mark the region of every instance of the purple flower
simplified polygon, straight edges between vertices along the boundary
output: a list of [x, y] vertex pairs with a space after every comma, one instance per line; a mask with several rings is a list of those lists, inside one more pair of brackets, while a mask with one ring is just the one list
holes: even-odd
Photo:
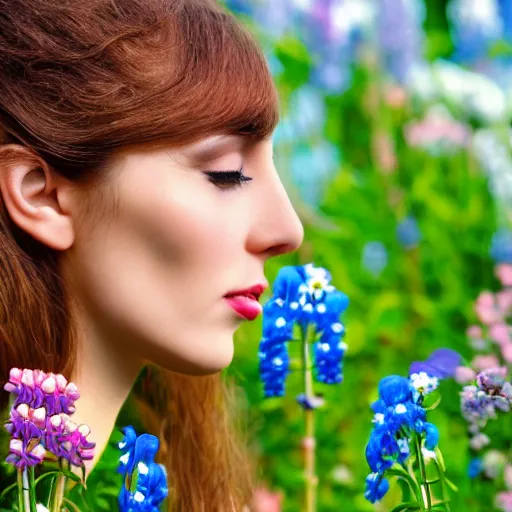
[[420, 361], [412, 363], [409, 370], [409, 375], [418, 374], [424, 372], [431, 377], [436, 377], [440, 379], [450, 378], [454, 377], [456, 368], [461, 365], [462, 357], [456, 352], [450, 349], [444, 348], [433, 351], [426, 361]]
[[18, 439], [12, 438], [9, 445], [9, 453], [6, 458], [6, 462], [14, 465], [18, 469], [24, 469], [29, 466], [34, 466], [42, 463], [46, 455], [46, 451], [43, 445], [38, 441], [41, 439], [33, 439], [28, 437], [26, 438]]
[[59, 458], [65, 458], [73, 465], [82, 467], [85, 461], [93, 458], [94, 443], [87, 440], [90, 430], [86, 425], [76, 425], [69, 417], [75, 410], [75, 401], [80, 397], [76, 384], [70, 383], [60, 374], [46, 373], [40, 370], [34, 370], [14, 368], [10, 370], [9, 380], [3, 388], [16, 397], [5, 427], [11, 437], [11, 451], [6, 460], [19, 468], [25, 465], [41, 463], [47, 450]]

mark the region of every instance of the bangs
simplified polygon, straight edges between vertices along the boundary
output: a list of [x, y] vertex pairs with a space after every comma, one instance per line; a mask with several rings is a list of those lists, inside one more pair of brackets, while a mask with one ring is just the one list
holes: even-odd
[[166, 132], [165, 137], [178, 142], [184, 142], [207, 135], [221, 132], [231, 134], [248, 136], [255, 139], [265, 139], [271, 135], [279, 121], [279, 104], [277, 91], [263, 53], [252, 36], [235, 17], [214, 4], [201, 1], [189, 0], [182, 2], [172, 18], [170, 68], [168, 73], [166, 90], [158, 100], [159, 115], [156, 120]]

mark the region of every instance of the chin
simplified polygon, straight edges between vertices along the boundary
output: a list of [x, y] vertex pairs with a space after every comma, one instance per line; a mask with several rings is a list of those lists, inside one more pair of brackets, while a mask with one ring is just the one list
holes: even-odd
[[218, 373], [231, 364], [234, 353], [234, 349], [232, 341], [228, 344], [224, 343], [217, 344], [213, 343], [207, 347], [199, 348], [192, 354], [168, 354], [167, 358], [154, 361], [154, 363], [176, 373], [194, 376], [205, 376]]

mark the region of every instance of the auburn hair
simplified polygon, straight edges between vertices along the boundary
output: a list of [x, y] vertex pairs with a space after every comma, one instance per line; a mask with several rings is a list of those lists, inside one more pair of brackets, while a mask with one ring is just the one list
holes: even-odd
[[[57, 173], [75, 182], [92, 187], [108, 177], [109, 163], [117, 150], [142, 145], [174, 147], [214, 133], [228, 133], [263, 139], [271, 134], [278, 120], [277, 94], [264, 55], [248, 31], [234, 17], [211, 0], [0, 0], [0, 168], [16, 160], [16, 152], [10, 149], [20, 146], [37, 162], [43, 161]], [[143, 406], [162, 441], [162, 456], [168, 470], [171, 501], [170, 510], [184, 512], [241, 511], [252, 495], [252, 466], [235, 428], [231, 427], [230, 387], [219, 374], [206, 377], [189, 377], [154, 368], [148, 372]], [[73, 377], [79, 340], [70, 312], [65, 283], [59, 271], [59, 253], [32, 238], [12, 221], [0, 196], [0, 385], [5, 384], [11, 367], [36, 368]], [[6, 393], [0, 390], [0, 403], [6, 404]]]

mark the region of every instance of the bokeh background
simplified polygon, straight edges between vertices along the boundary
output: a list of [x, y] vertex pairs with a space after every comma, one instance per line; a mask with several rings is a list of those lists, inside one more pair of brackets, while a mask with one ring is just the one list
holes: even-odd
[[[334, 285], [349, 296], [351, 303], [345, 316], [347, 350], [342, 385], [316, 385], [316, 392], [323, 393], [327, 404], [316, 412], [317, 442], [318, 510], [322, 512], [390, 511], [401, 497], [392, 490], [381, 504], [372, 505], [364, 499], [364, 482], [369, 470], [363, 453], [372, 425], [371, 402], [377, 398], [377, 381], [389, 374], [407, 375], [411, 362], [427, 358], [434, 349], [447, 346], [459, 352], [472, 367], [485, 366], [480, 356], [498, 357], [493, 341], [471, 339], [466, 333], [469, 326], [479, 323], [474, 304], [483, 290], [496, 291], [502, 288], [495, 274], [496, 263], [512, 263], [512, 162], [511, 141], [512, 87], [512, 0], [227, 0], [226, 5], [255, 33], [264, 48], [282, 98], [282, 117], [274, 138], [275, 164], [305, 226], [305, 241], [298, 253], [269, 262], [266, 275], [272, 284], [280, 266], [313, 263], [331, 270]], [[302, 379], [298, 371], [289, 375], [286, 397], [265, 399], [259, 382], [257, 353], [262, 320], [245, 324], [237, 333], [236, 358], [228, 373], [237, 380], [266, 489], [267, 511], [301, 511], [303, 502], [302, 413], [294, 398], [301, 392]], [[442, 382], [443, 403], [429, 416], [441, 431], [440, 446], [448, 467], [447, 475], [461, 490], [452, 496], [453, 512], [511, 510], [494, 506], [496, 494], [508, 489], [503, 467], [511, 458], [512, 423], [507, 415], [488, 426], [491, 444], [479, 454], [469, 448], [466, 423], [460, 413], [460, 383]], [[475, 476], [475, 461], [485, 459], [487, 471]]]

